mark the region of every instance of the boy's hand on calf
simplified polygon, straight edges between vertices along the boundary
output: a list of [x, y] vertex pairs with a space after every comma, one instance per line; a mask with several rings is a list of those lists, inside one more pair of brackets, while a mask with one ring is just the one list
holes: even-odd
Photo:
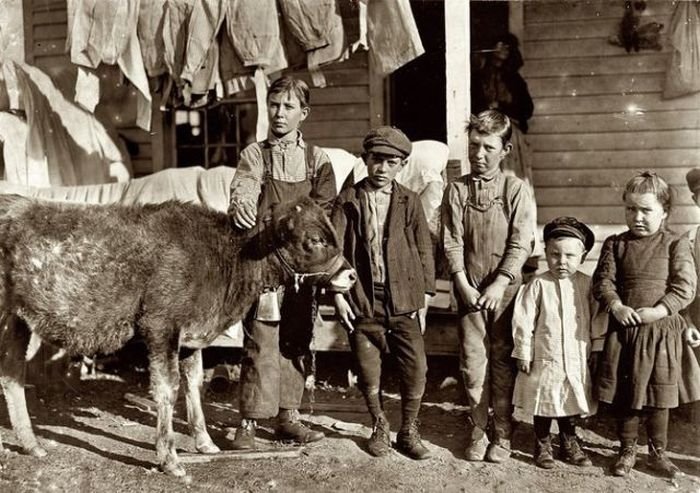
[[251, 200], [246, 200], [235, 203], [230, 209], [230, 210], [234, 224], [239, 228], [244, 229], [249, 229], [255, 226], [257, 215], [257, 207]]
[[530, 373], [531, 366], [531, 362], [526, 360], [519, 359], [515, 359], [518, 370], [526, 374]]
[[700, 347], [700, 331], [695, 327], [688, 327], [685, 331], [684, 336], [685, 334], [685, 340], [691, 347], [695, 348]]
[[354, 327], [351, 322], [355, 320], [355, 315], [352, 309], [342, 293], [336, 293], [334, 296], [334, 303], [336, 311], [341, 323], [350, 334], [354, 331]]

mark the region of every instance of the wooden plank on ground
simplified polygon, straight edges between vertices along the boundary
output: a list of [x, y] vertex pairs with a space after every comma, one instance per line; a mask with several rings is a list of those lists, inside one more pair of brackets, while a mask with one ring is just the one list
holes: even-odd
[[690, 168], [698, 165], [698, 149], [666, 149], [644, 150], [634, 149], [632, 150], [588, 151], [548, 152], [544, 150], [533, 153], [533, 168], [538, 169], [563, 169], [592, 168], [602, 171], [612, 168], [623, 168], [635, 170], [677, 168]]
[[285, 458], [295, 458], [300, 457], [305, 447], [273, 447], [261, 449], [249, 450], [224, 450], [215, 454], [178, 453], [178, 458], [183, 463], [206, 463], [214, 461], [229, 460], [254, 460], [276, 458], [274, 459]]

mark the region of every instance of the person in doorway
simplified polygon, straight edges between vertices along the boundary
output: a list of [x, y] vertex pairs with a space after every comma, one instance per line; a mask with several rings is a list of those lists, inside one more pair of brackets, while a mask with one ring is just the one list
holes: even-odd
[[599, 400], [611, 405], [618, 418], [619, 454], [612, 468], [614, 476], [627, 476], [636, 463], [638, 431], [641, 420], [646, 421], [650, 468], [670, 478], [680, 471], [666, 455], [668, 432], [669, 409], [677, 407], [679, 403], [684, 337], [687, 324], [681, 312], [694, 300], [697, 281], [697, 275], [688, 239], [669, 230], [666, 221], [671, 208], [672, 192], [667, 182], [653, 172], [642, 172], [628, 181], [623, 196], [628, 231], [608, 237], [604, 243], [593, 278], [593, 295], [610, 314], [608, 328], [596, 383]]
[[[511, 324], [514, 298], [522, 282], [522, 267], [531, 253], [534, 236], [534, 206], [529, 187], [520, 179], [503, 173], [501, 163], [511, 150], [511, 122], [507, 116], [495, 110], [486, 110], [471, 120], [468, 130], [471, 172], [448, 185], [442, 203], [442, 240], [449, 271], [452, 277], [459, 314], [460, 366], [471, 412], [466, 455], [467, 460], [485, 460], [501, 463], [511, 455], [512, 413], [512, 397], [516, 371], [511, 355], [513, 344]], [[489, 407], [493, 408], [493, 421], [489, 424]], [[490, 444], [487, 438], [487, 426], [490, 432]]]
[[[280, 286], [268, 286], [244, 322], [245, 331], [240, 386], [240, 411], [242, 419], [232, 444], [233, 449], [254, 449], [257, 420], [277, 416], [276, 438], [301, 443], [316, 442], [324, 437], [323, 432], [311, 430], [299, 420], [299, 412], [305, 384], [304, 358], [308, 353], [312, 334], [315, 297], [312, 288], [303, 285], [298, 293]], [[289, 77], [283, 77], [273, 82], [268, 91], [267, 106], [269, 121], [268, 139], [251, 144], [242, 151], [235, 176], [232, 182], [229, 213], [235, 226], [242, 229], [251, 229], [272, 205], [305, 196], [313, 197], [329, 213], [336, 194], [334, 176], [330, 161], [322, 149], [305, 142], [299, 128], [310, 112], [308, 87], [305, 82]]]
[[573, 217], [559, 217], [544, 226], [545, 253], [549, 270], [537, 276], [521, 289], [516, 298], [513, 319], [514, 356], [519, 371], [515, 385], [513, 404], [533, 418], [535, 436], [534, 459], [538, 467], [550, 469], [555, 466], [550, 433], [551, 421], [556, 418], [559, 430], [561, 458], [565, 461], [577, 466], [591, 466], [591, 462], [581, 447], [575, 431], [576, 421], [582, 414], [590, 414], [593, 408], [588, 360], [592, 349], [592, 339], [601, 335], [592, 333], [593, 318], [597, 311], [591, 293], [591, 277], [578, 270], [586, 255], [594, 247], [594, 235], [590, 228]]
[[383, 354], [388, 349], [398, 363], [403, 420], [395, 442], [398, 450], [413, 459], [427, 459], [431, 453], [422, 443], [418, 429], [418, 414], [426, 382], [427, 365], [423, 337], [425, 329], [425, 313], [430, 296], [435, 294], [434, 262], [431, 238], [420, 200], [416, 194], [396, 182], [394, 178], [405, 165], [412, 148], [410, 140], [397, 128], [384, 126], [370, 131], [363, 141], [363, 160], [367, 167], [368, 177], [340, 193], [333, 210], [332, 219], [342, 245], [345, 256], [358, 273], [358, 279], [348, 297], [339, 293], [335, 295], [334, 302], [340, 321], [347, 330], [359, 375], [359, 384], [373, 421], [373, 431], [368, 443], [368, 451], [375, 456], [384, 456], [391, 451], [389, 424], [383, 408], [381, 392], [381, 371]]

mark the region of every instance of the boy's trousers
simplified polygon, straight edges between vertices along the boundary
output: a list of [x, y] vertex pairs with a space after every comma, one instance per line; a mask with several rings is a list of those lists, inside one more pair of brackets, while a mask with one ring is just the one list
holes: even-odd
[[381, 384], [382, 354], [388, 351], [396, 358], [400, 375], [400, 391], [403, 399], [422, 399], [426, 384], [427, 362], [423, 339], [417, 318], [406, 315], [391, 316], [387, 314], [384, 303], [385, 295], [378, 291], [374, 304], [374, 318], [358, 317], [354, 324], [355, 330], [350, 334], [349, 338], [359, 373], [359, 382], [362, 393], [378, 394]]
[[309, 288], [303, 287], [299, 293], [286, 292], [280, 297], [282, 316], [282, 322], [267, 322], [256, 320], [251, 316], [244, 323], [243, 357], [241, 367], [240, 394], [239, 408], [242, 417], [246, 419], [263, 419], [276, 416], [280, 409], [296, 410], [300, 408], [305, 386], [305, 371], [304, 362], [310, 351], [310, 345], [313, 333], [312, 309], [311, 304], [314, 295]]
[[493, 436], [495, 440], [502, 439], [510, 440], [512, 431], [512, 400], [516, 371], [511, 355], [513, 349], [512, 328], [512, 320], [514, 301], [520, 282], [507, 286], [502, 302], [496, 311], [490, 312], [485, 310], [468, 312], [460, 306], [460, 325], [459, 329], [460, 349], [460, 367], [471, 412], [471, 418], [475, 428], [482, 431], [487, 430], [489, 406], [493, 409], [494, 419]]

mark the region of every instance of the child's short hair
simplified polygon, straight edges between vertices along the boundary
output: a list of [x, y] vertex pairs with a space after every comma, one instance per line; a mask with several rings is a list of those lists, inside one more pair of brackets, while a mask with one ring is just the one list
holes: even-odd
[[285, 76], [275, 80], [271, 85], [268, 91], [268, 99], [274, 94], [281, 94], [290, 93], [295, 95], [299, 101], [302, 108], [309, 107], [309, 89], [307, 84], [303, 80], [294, 78], [290, 76]]
[[471, 117], [467, 129], [468, 132], [475, 131], [482, 134], [496, 135], [500, 137], [504, 146], [510, 142], [512, 134], [512, 125], [509, 117], [499, 111], [490, 109], [481, 112], [477, 115]]
[[655, 195], [657, 199], [662, 205], [665, 212], [669, 213], [672, 206], [672, 192], [670, 187], [666, 181], [654, 172], [649, 171], [645, 171], [638, 174], [628, 181], [622, 197], [624, 202], [628, 193], [651, 193]]

